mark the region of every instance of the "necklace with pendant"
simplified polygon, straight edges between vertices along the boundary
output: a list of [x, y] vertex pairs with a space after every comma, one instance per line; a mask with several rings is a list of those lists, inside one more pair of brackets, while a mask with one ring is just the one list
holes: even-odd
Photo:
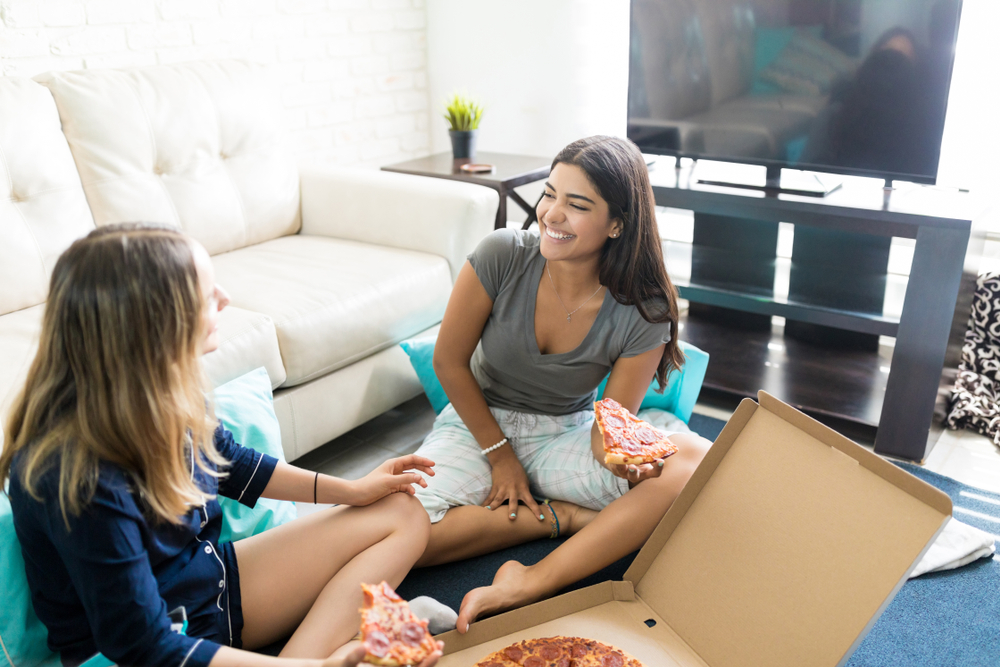
[[592, 294], [578, 307], [572, 311], [570, 311], [556, 290], [551, 274], [548, 263], [546, 263], [546, 272], [554, 292], [567, 314], [567, 322], [571, 321], [571, 316], [579, 310], [591, 300], [603, 288], [603, 284], [598, 286], [597, 290]]

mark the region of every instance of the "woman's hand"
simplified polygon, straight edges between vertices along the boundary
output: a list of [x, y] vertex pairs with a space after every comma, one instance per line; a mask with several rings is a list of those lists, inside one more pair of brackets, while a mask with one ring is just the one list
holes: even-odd
[[609, 470], [615, 475], [628, 481], [632, 487], [645, 480], [651, 478], [659, 477], [662, 472], [664, 463], [663, 459], [657, 459], [652, 463], [636, 465], [632, 464], [628, 465], [614, 464], [608, 466]]
[[509, 445], [490, 454], [489, 458], [492, 468], [492, 487], [489, 495], [483, 504], [487, 509], [496, 510], [506, 499], [509, 503], [508, 512], [510, 520], [516, 519], [519, 501], [523, 502], [539, 520], [544, 520], [544, 516], [531, 494], [528, 479], [523, 467]]
[[367, 505], [393, 493], [416, 494], [412, 485], [417, 484], [426, 488], [427, 482], [416, 470], [432, 476], [435, 474], [433, 470], [434, 462], [426, 458], [415, 455], [409, 455], [387, 460], [366, 476], [351, 483], [351, 491], [348, 504], [356, 506]]
[[[323, 661], [322, 667], [356, 667], [361, 664], [366, 652], [364, 646], [360, 646], [342, 660], [338, 659], [330, 659]], [[438, 650], [434, 652], [423, 661], [417, 667], [433, 667], [442, 655], [444, 643], [439, 641], [437, 642]]]

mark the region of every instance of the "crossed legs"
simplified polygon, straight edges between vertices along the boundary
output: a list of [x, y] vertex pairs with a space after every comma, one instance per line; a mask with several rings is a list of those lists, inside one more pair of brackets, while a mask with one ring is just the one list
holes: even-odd
[[549, 596], [640, 548], [648, 538], [664, 514], [679, 494], [711, 446], [710, 442], [692, 433], [671, 435], [671, 439], [679, 446], [679, 452], [667, 460], [660, 477], [645, 480], [611, 503], [562, 545], [537, 564], [528, 567], [511, 560], [505, 563], [497, 573], [491, 586], [474, 589], [465, 596], [459, 613], [458, 628], [461, 633], [467, 631], [469, 624], [481, 615], [521, 606]]
[[282, 657], [327, 658], [356, 634], [360, 623], [358, 611], [362, 604], [361, 582], [387, 581], [396, 587], [423, 552], [428, 540], [429, 526], [426, 512], [416, 500], [406, 494], [394, 494], [366, 507], [338, 507], [315, 513], [235, 544], [239, 572], [244, 624], [242, 635], [245, 648], [251, 649], [266, 645], [290, 634], [291, 638], [281, 653]]

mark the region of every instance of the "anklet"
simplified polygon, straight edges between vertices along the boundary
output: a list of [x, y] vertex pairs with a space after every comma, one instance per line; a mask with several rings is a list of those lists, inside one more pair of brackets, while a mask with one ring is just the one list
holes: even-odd
[[551, 530], [549, 539], [554, 539], [560, 536], [560, 527], [557, 515], [548, 498], [542, 501], [542, 503], [547, 506], [553, 516], [550, 520]]

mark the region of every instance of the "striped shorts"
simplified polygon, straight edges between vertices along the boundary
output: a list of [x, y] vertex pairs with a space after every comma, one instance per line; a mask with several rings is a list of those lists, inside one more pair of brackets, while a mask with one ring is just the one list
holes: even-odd
[[[594, 458], [591, 447], [591, 429], [594, 417], [592, 409], [561, 416], [538, 415], [496, 408], [490, 408], [527, 474], [533, 497], [560, 500], [599, 511], [629, 490], [628, 481], [614, 475]], [[416, 487], [416, 495], [428, 513], [432, 523], [438, 522], [452, 506], [479, 505], [485, 502], [492, 487], [491, 467], [478, 444], [450, 403], [436, 419], [432, 430], [416, 453], [435, 461], [435, 475], [427, 478], [428, 488]], [[647, 409], [639, 411], [638, 416], [668, 434], [691, 431], [686, 424], [672, 414], [658, 409]]]

